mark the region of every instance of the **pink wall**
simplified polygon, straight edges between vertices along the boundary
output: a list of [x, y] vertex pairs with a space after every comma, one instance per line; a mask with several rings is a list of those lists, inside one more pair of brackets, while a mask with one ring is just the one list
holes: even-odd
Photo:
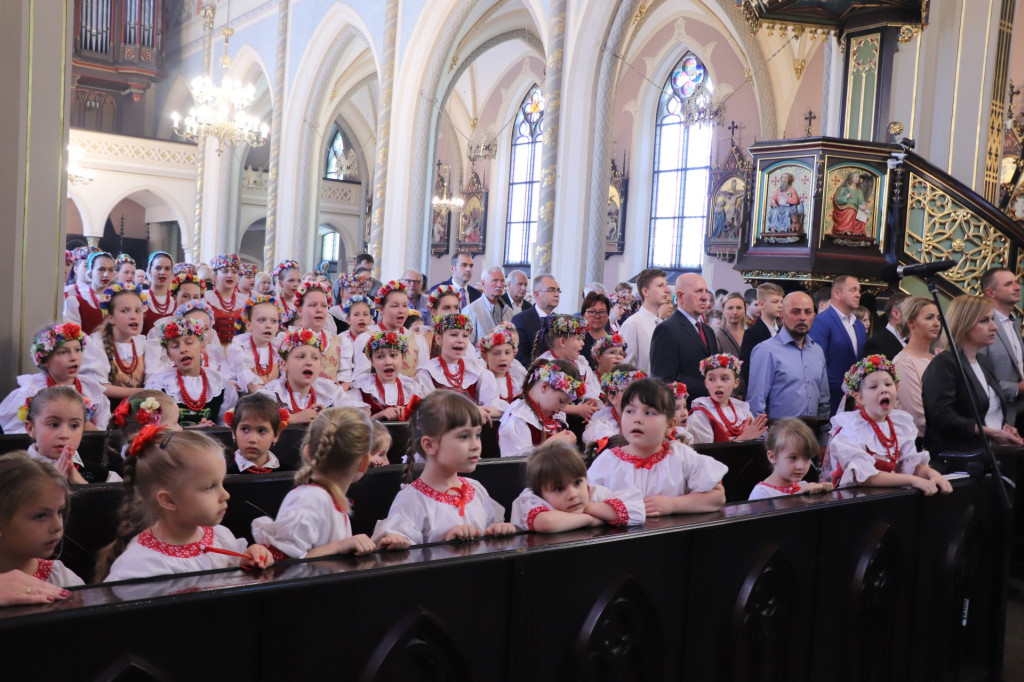
[[824, 49], [819, 47], [809, 61], [802, 76], [796, 96], [783, 130], [782, 139], [805, 137], [807, 124], [804, 118], [810, 110], [818, 117], [813, 121], [811, 136], [821, 135], [821, 117], [822, 109], [824, 58]]

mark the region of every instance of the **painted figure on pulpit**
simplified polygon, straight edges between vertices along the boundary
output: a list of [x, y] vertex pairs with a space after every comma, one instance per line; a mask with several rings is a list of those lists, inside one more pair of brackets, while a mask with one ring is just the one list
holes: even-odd
[[846, 181], [836, 192], [833, 198], [833, 222], [832, 235], [849, 235], [866, 236], [867, 224], [870, 218], [869, 209], [864, 192], [861, 187], [861, 174], [857, 171], [850, 171]]
[[802, 200], [794, 186], [795, 178], [792, 173], [784, 173], [776, 190], [772, 195], [769, 203], [766, 232], [794, 233], [803, 231], [804, 211]]

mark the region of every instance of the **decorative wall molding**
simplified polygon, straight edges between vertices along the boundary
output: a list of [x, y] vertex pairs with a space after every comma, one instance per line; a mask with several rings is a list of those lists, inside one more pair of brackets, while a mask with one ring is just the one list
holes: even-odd
[[196, 145], [181, 143], [72, 129], [70, 133], [70, 145], [82, 147], [87, 165], [91, 165], [92, 161], [105, 159], [123, 161], [136, 161], [194, 169], [196, 162]]

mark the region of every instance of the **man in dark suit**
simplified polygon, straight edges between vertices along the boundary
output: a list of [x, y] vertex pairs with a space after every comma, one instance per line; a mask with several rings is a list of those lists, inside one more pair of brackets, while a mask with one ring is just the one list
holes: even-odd
[[984, 272], [980, 281], [982, 292], [993, 304], [993, 315], [996, 326], [996, 338], [994, 343], [981, 349], [978, 355], [987, 358], [997, 379], [1005, 406], [1004, 422], [1013, 425], [1018, 422], [1024, 412], [1024, 345], [1021, 334], [1021, 320], [1014, 312], [1014, 307], [1020, 303], [1021, 287], [1014, 274], [1010, 269], [996, 267]]
[[910, 296], [902, 291], [898, 291], [889, 296], [883, 311], [888, 324], [884, 327], [877, 329], [867, 341], [862, 356], [866, 357], [873, 354], [883, 355], [891, 360], [905, 348], [905, 342], [899, 328], [901, 317], [899, 304]]
[[451, 278], [431, 286], [431, 291], [442, 285], [451, 285], [457, 288], [460, 298], [460, 308], [465, 308], [482, 295], [482, 291], [469, 285], [473, 274], [473, 260], [471, 255], [465, 252], [459, 252], [452, 256], [450, 266]]
[[781, 328], [780, 320], [785, 292], [780, 286], [772, 283], [764, 283], [757, 287], [756, 298], [760, 313], [756, 321], [744, 331], [740, 350], [742, 386], [749, 386], [750, 360], [753, 349], [759, 344], [770, 339], [776, 335]]
[[706, 282], [700, 275], [689, 273], [680, 276], [676, 281], [676, 292], [677, 310], [666, 320], [654, 328], [650, 351], [652, 375], [667, 382], [680, 381], [686, 384], [691, 399], [709, 395], [698, 367], [701, 360], [718, 352], [714, 330], [700, 321], [701, 314], [706, 310], [711, 298]]
[[529, 367], [532, 360], [533, 348], [536, 336], [541, 327], [541, 318], [551, 315], [559, 303], [561, 290], [557, 281], [551, 275], [540, 275], [533, 279], [534, 305], [529, 309], [524, 310], [513, 317], [511, 321], [516, 328], [519, 338], [519, 343], [516, 358], [525, 367]]
[[529, 279], [523, 271], [516, 269], [508, 273], [507, 278], [507, 285], [505, 293], [501, 297], [504, 302], [512, 311], [513, 315], [530, 309], [533, 304], [525, 298], [529, 285]]
[[859, 305], [860, 295], [859, 281], [851, 276], [841, 275], [833, 280], [829, 307], [816, 316], [810, 330], [809, 335], [824, 351], [830, 392], [830, 414], [835, 414], [843, 398], [842, 385], [844, 375], [861, 356], [866, 342], [866, 331], [864, 326], [852, 311]]

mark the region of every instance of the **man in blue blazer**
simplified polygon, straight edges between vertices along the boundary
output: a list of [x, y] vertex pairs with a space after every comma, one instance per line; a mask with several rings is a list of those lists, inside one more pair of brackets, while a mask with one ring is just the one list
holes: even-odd
[[842, 384], [844, 376], [851, 366], [859, 360], [866, 343], [866, 329], [853, 313], [860, 300], [860, 285], [856, 278], [842, 274], [833, 281], [829, 308], [817, 315], [808, 334], [824, 351], [830, 394], [830, 413], [834, 415], [843, 399]]

